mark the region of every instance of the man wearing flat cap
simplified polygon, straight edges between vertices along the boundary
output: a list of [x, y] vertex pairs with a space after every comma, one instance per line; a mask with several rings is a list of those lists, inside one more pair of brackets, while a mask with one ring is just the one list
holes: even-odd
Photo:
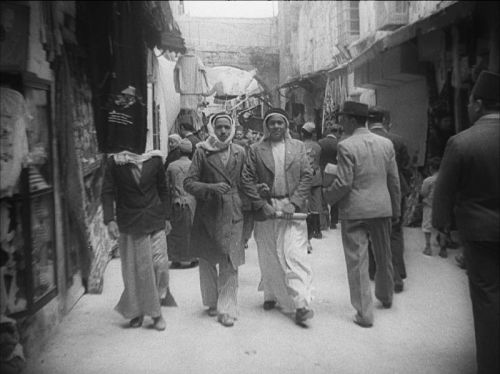
[[373, 323], [373, 304], [368, 271], [368, 242], [371, 241], [377, 268], [375, 276], [375, 295], [384, 308], [391, 308], [394, 289], [390, 242], [391, 219], [397, 219], [400, 215], [400, 188], [394, 148], [390, 140], [371, 133], [365, 126], [368, 115], [368, 105], [346, 100], [340, 112], [340, 122], [349, 137], [338, 143], [338, 162], [337, 174], [332, 185], [325, 189], [325, 198], [329, 204], [339, 203], [339, 218], [341, 222], [341, 231], [346, 261], [351, 302], [357, 312], [353, 321], [361, 327], [371, 327]]
[[[307, 212], [307, 202], [310, 192], [312, 175], [304, 144], [298, 140], [292, 139], [289, 133], [289, 120], [286, 112], [278, 108], [272, 108], [265, 114], [263, 127], [264, 137], [262, 141], [251, 146], [242, 174], [242, 190], [251, 200], [256, 216], [254, 233], [257, 246], [262, 279], [261, 285], [264, 291], [264, 310], [272, 310], [278, 303], [282, 311], [289, 312], [295, 311], [295, 322], [300, 325], [314, 316], [310, 308], [312, 272], [307, 259], [307, 222], [293, 219], [293, 213]], [[274, 219], [277, 212], [282, 212], [285, 219]]]
[[180, 140], [178, 147], [180, 158], [176, 160], [168, 165], [166, 172], [167, 189], [168, 191], [167, 208], [169, 212], [170, 221], [172, 228], [167, 237], [168, 251], [169, 259], [172, 261], [171, 268], [192, 267], [197, 265], [197, 260], [189, 255], [190, 241], [190, 236], [196, 204], [195, 197], [185, 191], [183, 185], [189, 169], [191, 165], [192, 144], [190, 140], [185, 138]]
[[[374, 106], [369, 108], [368, 128], [374, 133], [390, 140], [394, 146], [396, 162], [398, 169], [401, 193], [401, 215], [395, 224], [393, 224], [391, 230], [391, 248], [394, 271], [395, 292], [399, 292], [403, 291], [404, 285], [403, 279], [406, 278], [406, 268], [404, 260], [404, 242], [402, 222], [403, 218], [405, 197], [410, 193], [410, 183], [412, 174], [408, 149], [403, 138], [395, 133], [389, 132], [392, 126], [389, 111], [379, 106]], [[374, 279], [375, 267], [372, 251], [369, 251], [370, 261], [369, 266], [370, 274], [370, 278]]]
[[463, 244], [471, 297], [476, 338], [476, 357], [479, 373], [499, 373], [499, 315], [500, 221], [500, 75], [487, 71], [482, 71], [472, 90], [469, 100], [468, 111], [471, 127], [450, 138], [447, 143], [434, 192], [432, 225], [441, 232], [446, 232], [450, 229], [454, 213], [460, 237]]

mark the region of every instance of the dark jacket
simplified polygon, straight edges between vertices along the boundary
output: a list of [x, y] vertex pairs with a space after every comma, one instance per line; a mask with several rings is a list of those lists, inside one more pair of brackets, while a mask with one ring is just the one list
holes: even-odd
[[117, 165], [112, 157], [108, 157], [101, 195], [103, 207], [104, 223], [108, 224], [111, 220], [116, 220], [120, 231], [129, 234], [147, 234], [165, 228], [165, 222], [167, 218], [167, 192], [164, 168], [161, 157], [155, 157], [151, 158], [143, 163], [140, 183], [135, 182], [131, 169], [133, 164]]
[[[244, 148], [232, 143], [228, 164], [224, 166], [218, 154], [209, 152], [201, 148], [197, 149], [193, 157], [192, 163], [184, 183], [184, 189], [196, 198], [196, 209], [192, 229], [190, 254], [194, 257], [200, 257], [212, 263], [219, 263], [229, 255], [232, 265], [236, 267], [244, 263], [244, 249], [242, 241], [243, 218], [242, 203], [239, 193], [241, 173], [245, 156]], [[231, 186], [231, 191], [221, 196], [210, 191], [209, 184], [224, 182]]]
[[[259, 210], [268, 202], [258, 194], [257, 184], [265, 183], [272, 191], [274, 182], [274, 160], [270, 141], [265, 140], [250, 147], [242, 174], [242, 191], [251, 199], [253, 210]], [[286, 139], [285, 144], [285, 171], [289, 197], [291, 202], [302, 212], [307, 212], [307, 201], [311, 187], [312, 175], [312, 171], [306, 153], [305, 145], [300, 141], [293, 139]]]
[[453, 212], [455, 213], [457, 227], [463, 240], [500, 242], [500, 115], [495, 115], [482, 117], [470, 128], [450, 138], [447, 144], [436, 183], [433, 202], [433, 226], [439, 229], [450, 227], [452, 222]]
[[337, 145], [338, 141], [337, 138], [332, 135], [328, 135], [324, 138], [319, 140], [318, 143], [321, 147], [320, 162], [320, 167], [323, 172], [326, 164], [331, 163], [337, 165]]
[[379, 128], [374, 128], [370, 130], [376, 134], [384, 137], [391, 140], [393, 144], [395, 152], [396, 163], [398, 168], [399, 177], [400, 181], [401, 195], [403, 197], [410, 193], [410, 185], [412, 176], [412, 172], [411, 168], [410, 159], [406, 143], [402, 137], [396, 134], [387, 131], [383, 127]]
[[191, 160], [196, 150], [196, 146], [201, 140], [195, 135], [192, 133], [185, 137], [192, 143], [192, 149]]

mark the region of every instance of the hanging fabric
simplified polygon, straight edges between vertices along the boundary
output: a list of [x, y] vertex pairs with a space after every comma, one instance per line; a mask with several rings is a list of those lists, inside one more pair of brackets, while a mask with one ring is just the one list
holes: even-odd
[[22, 170], [23, 164], [26, 160], [29, 151], [28, 146], [27, 129], [30, 116], [27, 110], [25, 99], [21, 93], [12, 89], [4, 87], [0, 87], [0, 156], [0, 198], [11, 196], [14, 193]]

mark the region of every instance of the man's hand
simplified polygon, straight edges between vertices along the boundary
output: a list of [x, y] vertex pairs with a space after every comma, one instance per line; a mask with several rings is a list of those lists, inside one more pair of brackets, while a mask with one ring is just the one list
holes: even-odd
[[398, 217], [392, 217], [391, 220], [391, 224], [392, 226], [396, 225], [400, 222], [400, 218]]
[[169, 235], [170, 231], [171, 233], [172, 228], [171, 224], [169, 220], [166, 220], [165, 223], [165, 231], [166, 235]]
[[259, 194], [260, 197], [266, 199], [270, 197], [270, 189], [268, 185], [264, 183], [260, 183], [262, 184], [257, 184], [257, 190]]
[[210, 185], [211, 190], [217, 194], [222, 195], [228, 192], [231, 188], [228, 184], [223, 182], [218, 182], [220, 183], [215, 183]]
[[115, 240], [118, 239], [119, 235], [119, 229], [117, 223], [114, 221], [110, 221], [107, 226], [108, 230], [108, 233], [111, 238], [111, 239]]
[[295, 205], [294, 205], [291, 203], [287, 203], [282, 209], [283, 215], [285, 219], [292, 219], [293, 217], [293, 213], [295, 213]]
[[265, 215], [266, 219], [269, 219], [274, 217], [276, 213], [275, 209], [269, 204], [267, 202], [262, 208], [263, 214]]

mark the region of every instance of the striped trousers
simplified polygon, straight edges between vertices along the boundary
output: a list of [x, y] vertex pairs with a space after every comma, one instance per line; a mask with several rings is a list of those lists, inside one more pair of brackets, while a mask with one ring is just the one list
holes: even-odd
[[226, 260], [222, 261], [217, 264], [212, 264], [202, 258], [199, 259], [199, 264], [200, 284], [203, 304], [208, 307], [217, 308], [219, 314], [228, 314], [230, 317], [237, 318], [237, 301], [238, 279], [238, 269], [233, 267], [228, 256]]

